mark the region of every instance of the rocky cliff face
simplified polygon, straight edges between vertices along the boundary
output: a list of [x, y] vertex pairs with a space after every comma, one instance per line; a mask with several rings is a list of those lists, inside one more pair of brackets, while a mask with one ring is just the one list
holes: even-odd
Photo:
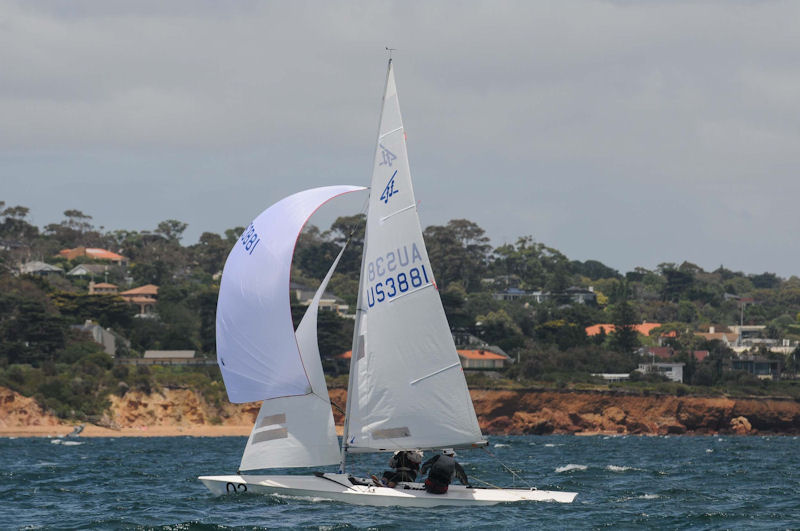
[[60, 424], [60, 420], [55, 416], [44, 411], [34, 399], [25, 397], [6, 388], [0, 387], [0, 430], [4, 428], [21, 427], [46, 426], [56, 426]]
[[800, 403], [793, 400], [749, 398], [743, 399], [631, 395], [607, 392], [505, 391], [484, 391], [476, 390], [471, 393], [482, 430], [491, 434], [605, 433], [626, 434], [648, 434], [771, 433], [800, 434]]
[[188, 389], [166, 389], [149, 395], [138, 392], [128, 392], [122, 397], [110, 396], [111, 406], [103, 421], [110, 426], [122, 428], [148, 426], [186, 426], [209, 425], [253, 425], [261, 403], [235, 404], [225, 403], [219, 408], [210, 404], [200, 395]]
[[[747, 398], [743, 399], [632, 395], [608, 392], [506, 391], [472, 390], [471, 395], [482, 430], [489, 434], [588, 434], [597, 433], [620, 434], [708, 434], [715, 433], [748, 434], [767, 433], [800, 434], [800, 402], [792, 400]], [[236, 405], [226, 403], [220, 407], [207, 403], [202, 396], [186, 389], [168, 389], [148, 395], [130, 391], [123, 397], [111, 396], [111, 408], [100, 424], [113, 428], [224, 426], [252, 426], [260, 406], [256, 403]], [[41, 409], [33, 399], [24, 397], [7, 389], [0, 388], [0, 429], [29, 426], [55, 426], [61, 424], [60, 420]], [[332, 401], [344, 410], [347, 391], [333, 388], [330, 392]], [[343, 415], [334, 407], [334, 416], [337, 424], [343, 423]]]

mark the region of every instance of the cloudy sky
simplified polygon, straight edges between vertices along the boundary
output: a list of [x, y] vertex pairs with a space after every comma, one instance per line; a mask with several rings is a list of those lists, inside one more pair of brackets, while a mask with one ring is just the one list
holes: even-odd
[[[327, 184], [366, 184], [369, 179], [386, 64], [385, 46], [393, 47], [398, 88], [408, 139], [410, 160], [423, 226], [465, 217], [481, 225], [496, 245], [528, 235], [579, 260], [596, 259], [621, 271], [687, 260], [711, 271], [720, 265], [749, 273], [774, 272], [782, 276], [800, 275], [800, 216], [797, 204], [800, 197], [800, 3], [772, 1], [684, 2], [677, 1], [429, 2], [108, 2], [0, 2], [0, 201], [29, 207], [36, 225], [61, 221], [64, 209], [80, 209], [106, 229], [152, 230], [162, 220], [173, 218], [189, 223], [183, 243], [195, 243], [200, 234], [245, 225], [269, 204], [294, 191]], [[316, 221], [325, 228], [334, 216], [359, 210], [362, 200], [327, 208]]]

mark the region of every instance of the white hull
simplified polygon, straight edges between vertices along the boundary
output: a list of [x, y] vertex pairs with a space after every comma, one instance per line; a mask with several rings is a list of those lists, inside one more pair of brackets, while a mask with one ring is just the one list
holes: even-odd
[[287, 475], [249, 475], [203, 476], [198, 478], [214, 495], [222, 495], [232, 493], [245, 493], [266, 494], [329, 500], [359, 505], [378, 506], [398, 506], [417, 507], [494, 505], [500, 503], [508, 503], [534, 501], [545, 501], [565, 503], [571, 503], [578, 494], [568, 492], [513, 489], [497, 489], [469, 488], [459, 485], [451, 485], [447, 493], [443, 495], [430, 494], [425, 491], [420, 483], [402, 484], [395, 488], [380, 487], [369, 485], [353, 485], [346, 474], [321, 474], [317, 476]]

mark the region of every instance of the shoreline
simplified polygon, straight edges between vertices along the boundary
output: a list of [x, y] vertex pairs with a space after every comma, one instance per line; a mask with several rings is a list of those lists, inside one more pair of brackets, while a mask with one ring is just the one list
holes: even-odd
[[[76, 439], [105, 437], [109, 438], [126, 437], [179, 437], [183, 436], [194, 437], [248, 437], [252, 430], [253, 425], [198, 425], [176, 426], [150, 426], [128, 427], [115, 429], [89, 424], [84, 424], [85, 428]], [[64, 438], [79, 424], [71, 425], [5, 427], [0, 427], [0, 438]], [[342, 426], [336, 426], [337, 435], [342, 436]]]

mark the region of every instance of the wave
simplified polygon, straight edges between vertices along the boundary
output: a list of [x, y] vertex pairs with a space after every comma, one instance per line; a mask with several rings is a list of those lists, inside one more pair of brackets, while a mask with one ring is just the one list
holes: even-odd
[[609, 465], [605, 467], [606, 470], [614, 472], [623, 472], [631, 470], [639, 470], [638, 468], [626, 466]]
[[588, 465], [574, 464], [568, 464], [561, 467], [556, 468], [555, 471], [557, 473], [569, 472], [575, 470], [583, 471], [588, 469]]
[[499, 443], [495, 443], [497, 444], [494, 444], [494, 448], [507, 448], [511, 446], [510, 444]]

